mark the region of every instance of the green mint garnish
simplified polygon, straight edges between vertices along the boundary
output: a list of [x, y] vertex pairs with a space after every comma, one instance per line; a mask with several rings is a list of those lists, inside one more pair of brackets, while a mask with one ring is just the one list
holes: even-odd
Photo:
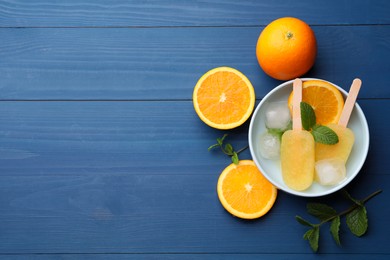
[[307, 103], [303, 102], [300, 103], [301, 113], [301, 118], [302, 126], [305, 130], [310, 131], [313, 136], [314, 140], [319, 143], [330, 145], [338, 143], [339, 140], [337, 135], [331, 128], [317, 124], [316, 123], [316, 117], [314, 109]]
[[316, 124], [316, 116], [314, 110], [308, 103], [302, 102], [300, 104], [301, 114], [302, 126], [305, 130], [310, 131]]
[[209, 151], [213, 149], [213, 148], [220, 147], [220, 148], [222, 152], [230, 157], [232, 162], [237, 165], [239, 163], [239, 159], [238, 154], [248, 148], [248, 146], [245, 147], [237, 151], [234, 150], [233, 146], [229, 143], [224, 144], [224, 142], [225, 138], [229, 135], [225, 134], [222, 138], [217, 138], [217, 143], [212, 145], [208, 148]]
[[345, 215], [347, 227], [348, 227], [352, 234], [359, 237], [365, 234], [368, 228], [368, 224], [367, 211], [364, 204], [383, 191], [379, 190], [367, 196], [364, 200], [359, 200], [352, 198], [350, 194], [344, 191], [344, 194], [352, 201], [353, 205], [344, 211], [339, 213], [331, 207], [325, 204], [317, 203], [307, 203], [307, 212], [318, 219], [321, 223], [314, 224], [306, 220], [299, 216], [294, 217], [299, 223], [310, 228], [304, 235], [303, 238], [309, 242], [310, 246], [314, 252], [318, 251], [319, 240], [320, 236], [320, 228], [324, 223], [330, 222], [330, 232], [337, 245], [341, 245], [339, 234], [341, 221], [340, 218]]
[[358, 207], [348, 214], [346, 216], [346, 222], [350, 230], [354, 235], [359, 237], [363, 235], [364, 235], [368, 228], [368, 221], [366, 208], [363, 206], [358, 206]]
[[335, 144], [339, 142], [339, 139], [336, 133], [330, 128], [326, 126], [319, 125], [315, 125], [312, 130], [312, 132], [311, 132], [314, 138], [315, 142], [326, 144], [330, 145]]
[[333, 238], [338, 246], [341, 246], [341, 244], [339, 236], [340, 220], [340, 216], [338, 216], [334, 218], [331, 223], [330, 230], [331, 233]]
[[314, 227], [310, 229], [304, 234], [303, 238], [306, 240], [308, 240], [311, 247], [314, 252], [317, 252], [318, 248], [319, 240], [319, 226], [312, 226]]
[[344, 191], [344, 195], [349, 199], [356, 205], [356, 209], [346, 215], [346, 222], [351, 232], [355, 235], [359, 237], [361, 236], [367, 231], [368, 227], [368, 223], [367, 212], [363, 201], [360, 201], [353, 198], [351, 196], [348, 192]]
[[280, 141], [282, 136], [287, 130], [291, 130], [292, 128], [292, 122], [290, 121], [288, 125], [287, 125], [285, 129], [273, 128], [267, 128], [268, 133], [273, 134], [271, 135], [277, 136]]
[[233, 155], [231, 157], [232, 162], [237, 165], [239, 162], [238, 154], [235, 152], [233, 152]]
[[307, 206], [307, 210], [309, 214], [321, 220], [325, 220], [331, 217], [337, 213], [333, 208], [325, 204], [317, 203], [308, 203]]

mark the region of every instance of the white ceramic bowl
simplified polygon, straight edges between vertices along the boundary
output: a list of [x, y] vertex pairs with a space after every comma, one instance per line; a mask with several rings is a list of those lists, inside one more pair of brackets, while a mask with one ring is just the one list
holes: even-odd
[[[293, 79], [278, 86], [271, 91], [264, 97], [256, 108], [250, 122], [249, 131], [249, 146], [252, 157], [256, 165], [268, 180], [279, 189], [294, 195], [308, 197], [316, 197], [330, 194], [339, 190], [352, 181], [361, 169], [366, 159], [369, 147], [369, 131], [366, 119], [360, 106], [356, 103], [349, 121], [348, 126], [355, 133], [355, 142], [346, 166], [346, 179], [338, 185], [330, 186], [324, 186], [314, 182], [307, 190], [301, 191], [294, 190], [286, 186], [282, 178], [280, 160], [274, 160], [266, 159], [261, 156], [259, 148], [259, 140], [262, 133], [266, 132], [265, 121], [265, 109], [269, 102], [282, 101], [286, 102], [292, 90]], [[347, 92], [334, 84], [330, 83], [337, 87], [346, 99]], [[322, 80], [313, 78], [302, 78], [303, 81], [312, 80]]]

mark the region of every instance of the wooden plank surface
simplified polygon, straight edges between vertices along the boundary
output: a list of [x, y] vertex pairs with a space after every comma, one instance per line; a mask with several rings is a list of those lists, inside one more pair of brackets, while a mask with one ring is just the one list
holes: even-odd
[[[238, 69], [245, 73], [254, 85], [257, 98], [261, 98], [281, 82], [270, 78], [262, 71], [257, 62], [255, 54], [255, 46], [262, 27], [252, 28], [59, 28], [0, 29], [0, 73], [2, 77], [0, 81], [0, 100], [9, 100], [154, 100], [191, 99], [193, 88], [200, 76], [211, 68], [227, 65]], [[364, 83], [359, 98], [390, 98], [390, 88], [384, 87], [387, 83], [386, 75], [390, 69], [390, 26], [336, 26], [314, 26], [318, 42], [318, 56], [314, 68], [304, 76], [322, 78], [335, 83], [348, 90], [353, 78], [360, 77]]]
[[[312, 253], [301, 236], [306, 230], [293, 219], [296, 214], [305, 214], [305, 205], [308, 200], [280, 192], [275, 206], [267, 216], [255, 221], [244, 221], [233, 217], [222, 208], [216, 194], [216, 185], [219, 174], [229, 163], [229, 159], [216, 152], [208, 152], [207, 148], [222, 132], [203, 125], [195, 114], [190, 101], [171, 102], [38, 102], [2, 101], [0, 105], [0, 120], [2, 124], [0, 134], [0, 242], [0, 252], [4, 254], [25, 253], [182, 253], [285, 254]], [[381, 105], [385, 111], [389, 109], [389, 103], [382, 100], [361, 100], [360, 104], [368, 119], [371, 127], [372, 145], [366, 164], [357, 178], [347, 188], [357, 197], [362, 197], [380, 188], [388, 190], [390, 183], [389, 169], [389, 139], [385, 136], [390, 130], [390, 125], [377, 117], [375, 107]], [[386, 224], [390, 209], [390, 202], [384, 193], [367, 204], [371, 228], [365, 238], [357, 239], [347, 232], [345, 225], [342, 234], [344, 247], [339, 249], [328, 235], [323, 236], [321, 247], [329, 253], [358, 253], [389, 254], [389, 249], [385, 243], [380, 243], [381, 234], [390, 232], [390, 227]], [[230, 132], [230, 141], [238, 147], [246, 146], [247, 126]], [[347, 205], [340, 197], [330, 196], [325, 199], [310, 199], [334, 204], [341, 209]], [[247, 150], [241, 158], [251, 158]]]
[[[289, 254], [304, 253], [311, 254], [311, 250], [301, 236], [307, 229], [295, 221], [294, 216], [298, 214], [305, 216], [305, 207], [306, 199], [294, 197], [281, 192], [277, 202], [267, 216], [257, 221], [244, 221], [233, 217], [224, 210], [218, 200], [215, 189], [218, 177], [217, 167], [209, 167], [214, 173], [209, 175], [196, 174], [197, 167], [193, 167], [192, 174], [148, 174], [141, 172], [134, 174], [113, 170], [97, 174], [59, 174], [54, 171], [52, 175], [44, 176], [1, 176], [1, 241], [0, 250], [2, 254], [21, 253], [219, 253], [279, 253]], [[368, 233], [362, 240], [350, 234], [343, 221], [341, 237], [343, 244], [342, 248], [336, 246], [324, 226], [321, 240], [321, 249], [328, 253], [356, 253], [389, 254], [387, 243], [381, 243], [381, 234], [389, 232], [387, 217], [390, 213], [390, 203], [385, 193], [366, 204], [370, 220]], [[350, 192], [360, 198], [381, 187], [387, 191], [390, 175], [370, 173], [366, 168], [348, 188]], [[347, 207], [341, 195], [325, 200], [341, 210]]]
[[77, 0], [58, 1], [42, 0], [33, 1], [25, 0], [1, 0], [0, 5], [0, 26], [5, 27], [64, 27], [97, 26], [103, 27], [112, 26], [217, 26], [242, 26], [265, 25], [277, 18], [287, 16], [296, 16], [311, 24], [390, 24], [389, 12], [390, 4], [388, 0], [366, 1], [331, 0], [325, 1], [318, 0], [312, 1], [292, 1], [274, 0], [258, 1], [254, 0], [246, 1], [225, 0], [221, 1], [191, 1], [169, 0], [161, 1], [155, 0], [146, 2], [141, 0], [133, 1]]
[[[142, 172], [146, 174], [211, 174], [215, 171], [214, 167], [230, 161], [220, 153], [206, 151], [209, 146], [216, 142], [216, 138], [227, 132], [232, 143], [238, 149], [247, 145], [248, 123], [238, 129], [229, 131], [220, 131], [206, 126], [197, 116], [190, 101], [172, 102], [37, 102], [10, 102], [0, 102], [0, 122], [2, 122], [0, 132], [0, 174], [13, 175], [51, 175], [58, 171], [59, 174], [70, 174], [74, 173], [95, 174], [116, 170], [129, 174]], [[387, 112], [390, 108], [386, 100], [358, 100], [366, 116], [370, 129], [371, 143], [368, 163], [373, 174], [390, 174], [382, 169], [390, 168], [390, 162], [384, 158], [390, 157], [388, 133], [390, 129], [389, 122], [378, 116], [378, 107]], [[250, 159], [248, 149], [243, 156]], [[194, 167], [198, 169], [196, 173], [192, 171]]]
[[[234, 260], [238, 259], [242, 260], [257, 259], [292, 259], [296, 258], [301, 259], [317, 259], [319, 256], [307, 254], [295, 254], [291, 255], [287, 254], [219, 254], [182, 254], [178, 253], [174, 254], [155, 254], [151, 253], [151, 254], [79, 254], [41, 254], [35, 255], [31, 254], [25, 255], [23, 254], [7, 255], [6, 258], [11, 260], [18, 259], [54, 259], [91, 259], [95, 260], [106, 259], [115, 259], [158, 260], [162, 259], [167, 260], [195, 260], [202, 259], [208, 260], [212, 259], [223, 260]], [[366, 260], [370, 256], [376, 259], [383, 257], [381, 254], [370, 254], [369, 256], [364, 254], [329, 254], [327, 255], [320, 255], [321, 259], [336, 259], [349, 258]]]
[[[204, 125], [193, 110], [192, 91], [197, 79], [209, 69], [219, 66], [235, 67], [247, 75], [255, 87], [257, 102], [281, 82], [266, 76], [258, 65], [255, 56], [255, 47], [260, 31], [271, 21], [282, 16], [295, 16], [309, 23], [315, 32], [318, 43], [318, 54], [315, 67], [304, 76], [326, 79], [348, 89], [353, 78], [360, 77], [364, 83], [358, 101], [366, 116], [370, 130], [370, 148], [367, 159], [360, 173], [346, 188], [356, 197], [361, 198], [380, 188], [384, 192], [367, 204], [369, 223], [368, 233], [362, 238], [353, 237], [343, 222], [341, 229], [342, 248], [336, 246], [325, 226], [321, 231], [320, 250], [321, 258], [387, 259], [390, 254], [386, 241], [389, 232], [390, 201], [387, 194], [390, 187], [390, 140], [388, 136], [390, 125], [386, 113], [390, 108], [387, 74], [390, 70], [390, 1], [341, 0], [319, 1], [247, 0], [166, 1], [78, 0], [58, 1], [0, 0], [0, 259], [307, 259], [317, 258], [302, 237], [306, 229], [293, 218], [298, 214], [310, 219], [306, 212], [306, 202], [325, 202], [342, 211], [350, 204], [338, 194], [311, 199], [292, 196], [280, 191], [275, 205], [267, 215], [258, 220], [246, 221], [233, 217], [222, 208], [216, 193], [216, 185], [220, 173], [231, 161], [218, 151], [206, 151], [216, 138], [228, 133], [228, 140], [237, 148], [247, 146], [249, 122], [234, 130], [220, 131]], [[243, 159], [251, 159], [247, 149], [239, 156]]]

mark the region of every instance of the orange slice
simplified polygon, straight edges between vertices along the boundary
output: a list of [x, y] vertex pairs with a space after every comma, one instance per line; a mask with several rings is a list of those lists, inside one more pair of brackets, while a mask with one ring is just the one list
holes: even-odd
[[[333, 85], [327, 82], [318, 80], [311, 80], [303, 82], [302, 97], [302, 101], [303, 101], [311, 105], [315, 111], [317, 124], [325, 125], [333, 123], [337, 124], [339, 119], [341, 115], [344, 104], [344, 100], [342, 95], [340, 91]], [[292, 107], [292, 101], [293, 93], [291, 93], [288, 99], [288, 105], [291, 111]]]
[[222, 129], [231, 129], [242, 125], [250, 116], [254, 108], [255, 100], [255, 95], [253, 86], [245, 75], [235, 69], [227, 67], [219, 67], [211, 70], [204, 74], [198, 81], [194, 89], [193, 96], [193, 103], [196, 112], [202, 121], [213, 128]]
[[226, 210], [235, 216], [245, 219], [252, 219], [261, 217], [271, 209], [277, 197], [277, 190], [260, 172], [252, 160], [240, 160], [238, 165], [232, 164], [225, 168], [219, 178], [217, 186], [218, 197], [221, 203]]

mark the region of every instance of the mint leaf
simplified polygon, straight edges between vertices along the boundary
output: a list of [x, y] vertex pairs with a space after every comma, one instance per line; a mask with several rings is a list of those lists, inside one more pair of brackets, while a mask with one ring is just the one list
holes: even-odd
[[356, 236], [360, 237], [360, 236], [364, 235], [367, 230], [368, 226], [368, 221], [366, 208], [364, 206], [360, 206], [354, 210], [346, 215], [346, 221], [347, 225], [352, 233]]
[[233, 146], [229, 143], [224, 144], [224, 139], [229, 135], [225, 134], [221, 138], [217, 138], [217, 143], [212, 145], [208, 147], [208, 151], [216, 147], [220, 147], [221, 151], [226, 155], [230, 157], [232, 162], [235, 164], [238, 164], [239, 162], [238, 154], [248, 148], [248, 146], [244, 147], [237, 151], [234, 150]]
[[239, 162], [238, 154], [235, 152], [233, 152], [233, 155], [231, 157], [232, 162], [237, 165]]
[[302, 102], [300, 104], [301, 116], [302, 126], [305, 130], [309, 131], [315, 126], [316, 122], [316, 118], [315, 113], [313, 109], [308, 103]]
[[338, 215], [336, 218], [335, 217], [331, 223], [330, 230], [330, 231], [336, 243], [336, 244], [340, 246], [341, 244], [339, 236], [340, 219], [340, 218]]
[[217, 142], [221, 147], [223, 144], [224, 139], [229, 135], [225, 134], [224, 134], [222, 138], [217, 138]]
[[319, 231], [320, 227], [324, 224], [330, 222], [330, 232], [337, 245], [341, 246], [340, 239], [340, 220], [342, 216], [346, 216], [346, 224], [353, 234], [360, 237], [366, 233], [368, 226], [367, 212], [364, 204], [383, 191], [380, 189], [361, 200], [353, 199], [345, 190], [344, 193], [349, 199], [353, 201], [353, 205], [348, 208], [348, 209], [338, 213], [328, 205], [319, 203], [310, 203], [307, 205], [307, 209], [310, 214], [320, 219], [320, 223], [316, 224], [311, 223], [299, 216], [295, 217], [298, 222], [303, 225], [313, 227], [304, 234], [303, 238], [309, 241], [310, 245], [314, 252], [318, 251]]
[[225, 145], [225, 149], [226, 153], [228, 153], [230, 155], [234, 154], [233, 153], [233, 149], [232, 145], [228, 143], [228, 144]]
[[316, 142], [329, 145], [338, 143], [339, 141], [337, 134], [331, 129], [328, 127], [319, 125], [315, 125], [312, 130], [312, 132], [311, 132], [314, 138], [315, 142]]
[[316, 117], [315, 113], [313, 109], [308, 103], [302, 102], [300, 103], [301, 115], [302, 127], [306, 130], [311, 132], [314, 138], [315, 142], [316, 142], [329, 145], [338, 143], [338, 137], [336, 133], [331, 129], [328, 127], [316, 124]]
[[287, 130], [291, 130], [292, 128], [292, 123], [290, 120], [290, 122], [286, 127], [285, 129], [273, 128], [267, 128], [268, 133], [273, 134], [271, 135], [277, 136], [280, 141], [282, 136]]
[[301, 217], [299, 216], [297, 216], [295, 217], [298, 222], [303, 225], [313, 227], [314, 225], [309, 222]]
[[269, 128], [268, 130], [268, 134], [269, 133], [279, 138], [280, 141], [283, 134], [286, 131], [279, 129], [273, 128]]
[[308, 240], [311, 247], [314, 252], [317, 252], [318, 248], [319, 238], [319, 228], [320, 227], [316, 226], [311, 229], [310, 229], [304, 234], [303, 238], [306, 240]]
[[335, 216], [338, 213], [333, 208], [325, 204], [319, 203], [308, 203], [307, 205], [307, 209], [308, 213], [316, 217], [320, 220], [323, 221]]

